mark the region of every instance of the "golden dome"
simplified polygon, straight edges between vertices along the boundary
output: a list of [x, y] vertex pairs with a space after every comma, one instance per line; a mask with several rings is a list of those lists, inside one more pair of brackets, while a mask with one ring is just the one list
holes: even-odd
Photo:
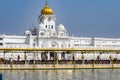
[[52, 15], [53, 13], [52, 9], [46, 4], [46, 6], [41, 10], [41, 14], [44, 15]]

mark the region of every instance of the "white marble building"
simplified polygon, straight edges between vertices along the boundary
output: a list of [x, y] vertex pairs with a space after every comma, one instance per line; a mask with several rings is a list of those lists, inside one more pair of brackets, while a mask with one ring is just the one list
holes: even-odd
[[[79, 37], [69, 36], [65, 27], [61, 24], [57, 26], [55, 25], [56, 19], [55, 15], [54, 14], [52, 9], [46, 4], [44, 8], [41, 10], [41, 14], [38, 17], [38, 27], [33, 27], [30, 29], [25, 31], [24, 36], [8, 35], [0, 35], [0, 48], [96, 48], [100, 49], [103, 48], [116, 49], [120, 49], [120, 38], [109, 38], [91, 37]], [[109, 55], [111, 54], [102, 54], [96, 53], [96, 55], [94, 55], [94, 56], [95, 60], [98, 54], [99, 55], [101, 56], [101, 59], [109, 59]], [[21, 60], [25, 58], [23, 56], [24, 54], [22, 53], [18, 53], [14, 54], [14, 59], [16, 60], [19, 54], [21, 56]], [[86, 53], [85, 55], [85, 59], [92, 59], [93, 57], [93, 55], [92, 54]], [[72, 58], [72, 54], [65, 54], [65, 59], [67, 59], [67, 60]], [[11, 53], [6, 53], [5, 55], [5, 59], [7, 59], [11, 58]], [[28, 56], [27, 59], [31, 59], [33, 58], [33, 54], [32, 53], [28, 53], [27, 56]], [[39, 54], [35, 58], [41, 60], [41, 53], [37, 53]], [[76, 54], [76, 59], [81, 59], [81, 54]], [[113, 57], [116, 58], [120, 58], [120, 56], [119, 54], [117, 55], [113, 53]], [[61, 60], [61, 54], [58, 54], [58, 59]], [[3, 58], [4, 58], [3, 53], [0, 53], [0, 57]], [[48, 53], [48, 59], [50, 59], [50, 53]]]

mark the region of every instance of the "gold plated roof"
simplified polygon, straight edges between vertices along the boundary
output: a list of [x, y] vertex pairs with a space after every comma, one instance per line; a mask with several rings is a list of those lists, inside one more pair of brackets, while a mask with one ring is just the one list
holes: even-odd
[[53, 11], [48, 5], [47, 3], [44, 8], [41, 10], [41, 14], [44, 15], [53, 15]]

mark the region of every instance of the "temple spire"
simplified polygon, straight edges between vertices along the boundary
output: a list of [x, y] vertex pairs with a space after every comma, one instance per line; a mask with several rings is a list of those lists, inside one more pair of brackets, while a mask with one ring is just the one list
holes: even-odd
[[46, 0], [46, 5], [48, 5], [48, 1]]
[[52, 9], [48, 6], [47, 2], [49, 1], [45, 0], [46, 1], [46, 5], [45, 6], [41, 11], [41, 15], [53, 15], [53, 13]]

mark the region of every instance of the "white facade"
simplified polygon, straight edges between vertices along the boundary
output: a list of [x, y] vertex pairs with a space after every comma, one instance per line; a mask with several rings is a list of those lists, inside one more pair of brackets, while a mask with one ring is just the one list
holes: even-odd
[[[37, 28], [34, 28], [34, 27], [28, 30], [26, 30], [24, 36], [5, 35], [0, 35], [0, 47], [3, 48], [96, 48], [100, 49], [103, 48], [116, 49], [120, 49], [120, 38], [103, 38], [91, 37], [93, 38], [87, 37], [77, 37], [69, 36], [65, 27], [61, 24], [57, 26], [55, 25], [56, 19], [55, 15], [54, 14], [50, 14], [42, 13], [38, 16], [38, 23], [39, 23]], [[19, 53], [15, 54], [14, 55], [14, 59], [17, 59], [17, 56], [20, 55], [22, 60], [23, 58], [24, 60], [23, 55], [25, 54]], [[85, 53], [85, 59], [89, 59], [93, 58], [93, 55]], [[102, 56], [102, 59], [109, 59], [109, 55], [111, 54], [105, 54], [100, 56]], [[6, 53], [6, 59], [12, 58], [10, 53]], [[76, 54], [76, 59], [81, 59], [81, 54]], [[32, 59], [33, 54], [27, 54], [28, 58], [28, 59]], [[66, 59], [71, 59], [71, 56], [73, 55], [68, 54], [67, 56], [66, 54]], [[113, 54], [114, 58], [119, 58], [120, 56], [120, 55]], [[1, 52], [0, 57], [3, 58], [3, 54]], [[97, 54], [94, 56], [96, 58], [99, 53], [95, 53]], [[61, 56], [59, 53], [59, 60]], [[40, 59], [42, 58], [37, 58], [36, 56], [36, 59]], [[39, 57], [42, 55], [38, 54]], [[49, 6], [47, 5], [46, 5], [47, 7]]]

